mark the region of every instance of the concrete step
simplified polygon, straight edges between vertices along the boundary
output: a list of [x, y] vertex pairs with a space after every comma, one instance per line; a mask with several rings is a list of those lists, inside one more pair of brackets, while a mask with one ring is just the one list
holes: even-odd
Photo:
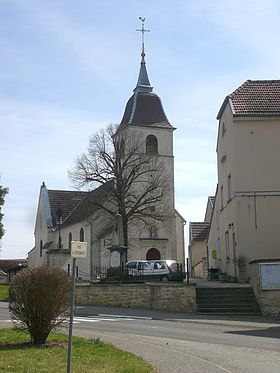
[[245, 309], [239, 310], [241, 309], [235, 308], [230, 308], [226, 309], [222, 308], [211, 308], [207, 309], [201, 309], [197, 311], [197, 313], [202, 314], [220, 314], [218, 315], [227, 314], [253, 315], [260, 316], [260, 314], [259, 310]]
[[212, 295], [196, 294], [198, 299], [206, 300], [210, 300], [214, 299], [218, 301], [229, 300], [229, 299], [240, 300], [251, 300], [255, 301], [255, 297], [254, 294], [214, 294]]
[[200, 288], [202, 287], [196, 289], [197, 303], [197, 313], [222, 314], [226, 314], [261, 315], [260, 311], [259, 306], [255, 298], [252, 288], [248, 287], [222, 288]]
[[233, 304], [233, 305], [244, 306], [249, 306], [258, 305], [256, 301], [255, 300], [251, 300], [247, 301], [246, 300], [242, 301], [238, 301], [233, 299], [231, 300], [223, 300], [219, 301], [216, 299], [212, 299], [211, 301], [199, 300], [197, 300], [197, 304], [202, 306], [207, 305], [211, 306], [216, 305], [218, 306], [223, 305], [227, 306]]
[[197, 292], [203, 294], [209, 294], [213, 293], [217, 294], [222, 293], [229, 293], [227, 292], [234, 293], [251, 293], [254, 291], [250, 288], [215, 288], [203, 288], [199, 287], [201, 288], [196, 288]]

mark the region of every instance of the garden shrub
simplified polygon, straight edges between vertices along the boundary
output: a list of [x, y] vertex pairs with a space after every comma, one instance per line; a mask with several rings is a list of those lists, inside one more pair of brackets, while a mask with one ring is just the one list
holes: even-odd
[[70, 279], [65, 271], [56, 267], [45, 267], [44, 266], [24, 270], [17, 274], [12, 281], [9, 291], [10, 303], [9, 308], [14, 326], [18, 329], [25, 330], [30, 334], [31, 340], [36, 346], [45, 343], [49, 333], [64, 321], [69, 316], [70, 302]]

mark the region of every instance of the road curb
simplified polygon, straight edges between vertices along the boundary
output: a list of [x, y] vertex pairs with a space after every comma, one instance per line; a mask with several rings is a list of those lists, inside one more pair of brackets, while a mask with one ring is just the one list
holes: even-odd
[[230, 326], [239, 326], [245, 328], [253, 328], [251, 327], [261, 328], [280, 327], [280, 323], [255, 322], [251, 321], [246, 321], [224, 320], [216, 320], [188, 319], [178, 319], [163, 318], [157, 320], [162, 320], [174, 322], [192, 323], [205, 324], [211, 325]]

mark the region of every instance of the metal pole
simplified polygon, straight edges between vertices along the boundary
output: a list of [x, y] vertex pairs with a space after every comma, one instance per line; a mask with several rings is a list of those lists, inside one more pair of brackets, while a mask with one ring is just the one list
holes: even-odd
[[71, 290], [71, 298], [70, 313], [69, 328], [68, 347], [68, 352], [67, 369], [67, 373], [71, 373], [71, 369], [72, 351], [72, 333], [73, 327], [74, 307], [74, 297], [75, 293], [76, 267], [76, 258], [72, 258], [72, 271]]

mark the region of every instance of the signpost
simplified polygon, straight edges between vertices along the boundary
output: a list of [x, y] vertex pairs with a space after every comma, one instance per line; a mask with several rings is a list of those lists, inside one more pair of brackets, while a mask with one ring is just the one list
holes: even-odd
[[68, 349], [67, 372], [67, 373], [71, 373], [72, 350], [72, 334], [73, 328], [74, 306], [75, 287], [76, 267], [76, 258], [87, 258], [87, 243], [85, 242], [75, 241], [71, 241], [71, 247], [72, 269], [71, 287], [70, 308], [70, 315], [69, 326]]

